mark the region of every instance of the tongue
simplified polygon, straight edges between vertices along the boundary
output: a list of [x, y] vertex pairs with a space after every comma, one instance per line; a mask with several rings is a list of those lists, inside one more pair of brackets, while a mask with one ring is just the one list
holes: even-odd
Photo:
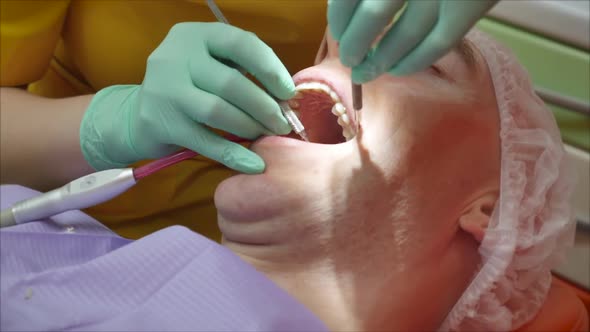
[[330, 144], [335, 144], [345, 142], [342, 132], [342, 128], [337, 122], [337, 117], [330, 112], [334, 104], [329, 95], [319, 91], [304, 91], [299, 93], [299, 96], [293, 99], [289, 102], [291, 107], [297, 112], [300, 120], [304, 126], [311, 142], [315, 143]]

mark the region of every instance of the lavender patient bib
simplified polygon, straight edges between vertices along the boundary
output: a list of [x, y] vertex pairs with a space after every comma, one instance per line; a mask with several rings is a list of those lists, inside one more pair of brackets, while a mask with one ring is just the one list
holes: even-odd
[[[2, 229], [0, 233], [0, 331], [34, 331], [97, 331], [101, 330], [118, 331], [326, 331], [325, 326], [309, 311], [263, 275], [224, 247], [183, 227], [169, 227], [136, 241], [121, 238], [81, 211], [71, 211], [54, 217], [50, 220], [30, 223]], [[39, 193], [18, 186], [0, 186], [1, 209]]]

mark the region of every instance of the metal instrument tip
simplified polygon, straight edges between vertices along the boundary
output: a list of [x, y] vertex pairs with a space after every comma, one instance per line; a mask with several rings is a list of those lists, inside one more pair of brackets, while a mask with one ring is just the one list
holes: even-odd
[[352, 91], [353, 107], [355, 111], [358, 111], [362, 109], [362, 85], [352, 83]]
[[360, 111], [362, 108], [362, 85], [352, 83], [352, 93], [353, 105], [355, 120], [354, 118], [356, 134], [357, 133], [358, 133], [360, 129]]
[[298, 133], [299, 137], [300, 135], [302, 139], [307, 142], [310, 142], [309, 138], [305, 130], [302, 131]]

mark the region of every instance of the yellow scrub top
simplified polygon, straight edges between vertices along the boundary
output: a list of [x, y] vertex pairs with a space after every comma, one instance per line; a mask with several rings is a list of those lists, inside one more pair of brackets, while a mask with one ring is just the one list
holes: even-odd
[[[192, 21], [217, 21], [203, 0], [97, 0], [47, 1], [1, 0], [0, 5], [1, 86], [28, 86], [29, 92], [48, 97], [56, 98], [93, 93], [107, 86], [119, 84], [140, 84], [143, 78], [147, 57], [160, 43], [174, 23]], [[179, 223], [216, 240], [220, 239], [213, 202], [213, 193], [218, 183], [233, 173], [219, 164], [202, 158], [197, 158], [173, 166], [144, 180], [124, 194], [111, 201], [85, 211], [121, 235], [130, 238], [138, 238], [167, 226]], [[292, 74], [313, 64], [315, 53], [321, 41], [326, 24], [326, 0], [215, 0], [232, 25], [255, 33], [274, 50]]]

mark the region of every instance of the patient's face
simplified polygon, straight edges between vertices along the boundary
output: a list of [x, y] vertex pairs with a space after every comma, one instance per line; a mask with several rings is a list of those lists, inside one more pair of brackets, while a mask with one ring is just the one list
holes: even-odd
[[[296, 240], [303, 234], [321, 238], [338, 236], [345, 242], [359, 237], [358, 233], [376, 237], [385, 237], [385, 241], [402, 241], [408, 229], [403, 225], [391, 226], [391, 220], [403, 215], [414, 231], [426, 240], [438, 229], [447, 228], [433, 220], [416, 224], [417, 220], [460, 214], [460, 200], [469, 200], [478, 181], [497, 171], [498, 123], [491, 81], [483, 60], [477, 51], [461, 49], [450, 53], [426, 71], [407, 77], [395, 77], [384, 75], [363, 87], [364, 94], [360, 133], [349, 141], [337, 144], [311, 144], [289, 138], [267, 137], [259, 140], [251, 146], [267, 163], [265, 174], [235, 176], [222, 183], [216, 193], [220, 224], [226, 238], [241, 242], [273, 242], [288, 238]], [[324, 82], [336, 92], [351, 116], [350, 71], [339, 63], [337, 45], [328, 35], [326, 51], [319, 53], [316, 65], [297, 73], [294, 78], [297, 85], [303, 82]], [[330, 112], [332, 104], [329, 97], [303, 91], [298, 100], [300, 116], [313, 141], [334, 142], [335, 138], [344, 140], [337, 118]]]
[[[295, 99], [302, 121], [314, 143], [281, 137], [265, 137], [254, 143], [251, 148], [265, 160], [267, 167], [262, 175], [238, 175], [224, 181], [218, 188], [215, 196], [219, 225], [224, 235], [224, 244], [265, 273], [327, 321], [332, 312], [340, 311], [323, 302], [331, 298], [337, 307], [347, 302], [355, 305], [353, 317], [392, 317], [388, 311], [377, 315], [374, 308], [393, 308], [400, 298], [427, 297], [434, 288], [446, 292], [436, 299], [445, 303], [431, 301], [433, 322], [425, 322], [424, 328], [430, 328], [444, 318], [445, 311], [459, 296], [468, 282], [478, 262], [477, 244], [472, 237], [462, 236], [458, 221], [472, 202], [498, 185], [499, 169], [498, 117], [493, 89], [485, 63], [477, 51], [468, 51], [463, 44], [461, 49], [451, 52], [426, 71], [407, 77], [382, 76], [363, 87], [363, 106], [358, 134], [346, 142], [331, 110], [333, 103], [325, 93], [304, 91]], [[297, 85], [307, 82], [322, 82], [335, 91], [352, 118], [350, 71], [339, 63], [337, 44], [328, 36], [325, 52], [320, 51], [315, 65], [296, 74], [294, 80]], [[400, 316], [410, 316], [413, 308], [407, 304], [398, 308]], [[432, 272], [446, 268], [447, 274], [436, 272], [439, 280], [433, 284]], [[428, 305], [413, 303], [428, 315]], [[396, 291], [401, 282], [413, 285]], [[295, 276], [313, 274], [312, 280]]]

